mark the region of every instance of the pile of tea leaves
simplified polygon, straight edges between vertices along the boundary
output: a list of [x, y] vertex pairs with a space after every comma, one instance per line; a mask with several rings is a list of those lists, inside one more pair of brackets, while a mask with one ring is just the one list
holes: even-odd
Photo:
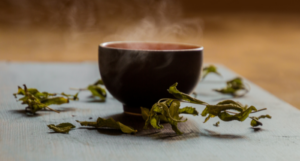
[[[16, 99], [18, 95], [22, 95], [23, 97], [19, 99], [18, 100], [18, 101], [22, 101], [22, 104], [26, 104], [28, 105], [25, 109], [26, 111], [31, 113], [34, 114], [38, 111], [41, 110], [48, 109], [56, 112], [58, 113], [60, 112], [49, 107], [51, 105], [59, 105], [67, 103], [69, 103], [69, 100], [78, 100], [78, 93], [77, 93], [74, 95], [67, 94], [63, 93], [59, 94], [55, 93], [43, 92], [41, 92], [35, 88], [27, 88], [27, 87], [24, 83], [24, 89], [19, 86], [18, 87], [18, 92], [13, 94], [15, 97]], [[56, 95], [61, 95], [61, 97], [59, 97]]]

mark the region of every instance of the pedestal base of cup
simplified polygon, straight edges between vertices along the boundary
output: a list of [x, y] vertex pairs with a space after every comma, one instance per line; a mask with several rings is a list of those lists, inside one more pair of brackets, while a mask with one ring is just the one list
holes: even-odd
[[143, 116], [141, 115], [141, 111], [140, 107], [133, 107], [125, 105], [123, 105], [123, 109], [125, 114], [137, 116]]

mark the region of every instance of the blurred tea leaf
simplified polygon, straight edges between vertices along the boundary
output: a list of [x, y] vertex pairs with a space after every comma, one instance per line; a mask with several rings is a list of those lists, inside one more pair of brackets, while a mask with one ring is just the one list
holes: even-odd
[[214, 124], [212, 125], [218, 127], [220, 123], [219, 121]]
[[134, 129], [119, 122], [114, 120], [113, 118], [105, 119], [99, 117], [96, 122], [82, 121], [75, 120], [83, 126], [92, 126], [97, 128], [106, 127], [115, 129], [119, 129], [124, 133], [128, 133], [128, 134], [132, 133], [136, 133], [138, 131]]
[[[240, 97], [246, 94], [249, 90], [250, 89], [247, 89], [243, 82], [242, 78], [238, 77], [236, 78], [235, 78], [231, 80], [226, 82], [227, 86], [225, 88], [219, 89], [214, 89], [214, 91], [224, 94], [229, 94], [236, 97]], [[239, 93], [239, 91], [243, 91], [243, 94]]]
[[74, 95], [68, 94], [64, 94], [66, 93], [62, 92], [61, 95], [66, 97], [71, 100], [75, 100], [73, 101], [79, 100], [78, 94], [80, 93], [78, 92]]
[[202, 79], [204, 79], [208, 74], [213, 73], [218, 75], [221, 76], [221, 75], [217, 70], [217, 69], [214, 65], [210, 65], [206, 67], [204, 67], [202, 73], [203, 71]]
[[69, 132], [71, 129], [77, 127], [70, 123], [62, 123], [57, 125], [51, 124], [47, 125], [48, 127], [58, 133], [69, 133]]
[[173, 85], [169, 87], [168, 92], [174, 96], [175, 98], [184, 100], [185, 101], [192, 103], [204, 105], [208, 105], [209, 104], [205, 102], [197, 99], [193, 97], [189, 96], [189, 95], [179, 91], [177, 88], [178, 83], [177, 83], [173, 84]]
[[91, 92], [93, 96], [101, 98], [103, 100], [107, 99], [106, 98], [106, 90], [103, 88], [97, 85], [89, 85], [87, 89]]
[[[75, 101], [78, 97], [78, 93], [81, 91], [85, 90], [89, 90], [94, 98], [95, 97], [102, 99], [101, 100], [101, 102], [104, 102], [106, 99], [107, 93], [106, 95], [106, 90], [102, 87], [101, 86], [101, 85], [104, 86], [104, 84], [102, 80], [100, 79], [98, 80], [94, 83], [95, 84], [90, 85], [86, 88], [71, 88], [71, 89], [80, 91], [74, 95], [73, 98]], [[73, 95], [65, 95], [69, 97]]]
[[103, 81], [101, 80], [103, 79], [100, 79], [96, 81], [93, 85], [104, 85]]
[[258, 120], [262, 118], [267, 118], [271, 119], [271, 116], [269, 115], [262, 115], [258, 117], [249, 117], [252, 119], [251, 123], [250, 123], [252, 127], [255, 127], [260, 125], [260, 126], [264, 125]]
[[53, 98], [49, 98], [45, 99], [40, 103], [42, 103], [47, 106], [50, 105], [54, 105], [52, 104], [59, 105], [66, 103], [69, 103], [69, 99], [62, 97], [55, 97]]

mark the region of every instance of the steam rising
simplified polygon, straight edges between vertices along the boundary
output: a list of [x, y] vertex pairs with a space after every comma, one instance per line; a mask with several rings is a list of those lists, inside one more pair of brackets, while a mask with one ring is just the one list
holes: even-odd
[[176, 42], [200, 45], [202, 34], [202, 21], [198, 18], [190, 19], [185, 18], [180, 3], [176, 0], [110, 0], [90, 0], [86, 1], [80, 0], [2, 0], [0, 3], [0, 21], [2, 26], [11, 26], [23, 28], [43, 28], [49, 30], [62, 30], [64, 33], [64, 41], [73, 41], [84, 44], [84, 39], [93, 35], [93, 41], [97, 44], [109, 41], [145, 41]]

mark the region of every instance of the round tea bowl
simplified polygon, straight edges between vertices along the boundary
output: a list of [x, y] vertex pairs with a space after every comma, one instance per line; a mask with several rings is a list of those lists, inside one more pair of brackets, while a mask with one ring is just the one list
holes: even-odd
[[101, 77], [107, 90], [118, 100], [123, 104], [125, 113], [134, 114], [140, 114], [140, 107], [145, 107], [150, 109], [152, 105], [162, 98], [174, 98], [167, 90], [170, 86], [177, 82], [178, 82], [178, 90], [188, 94], [191, 93], [197, 84], [200, 77], [203, 58], [203, 48], [195, 45], [169, 43], [149, 42], [128, 42], [109, 42], [100, 44], [99, 49], [99, 54], [98, 58]]

